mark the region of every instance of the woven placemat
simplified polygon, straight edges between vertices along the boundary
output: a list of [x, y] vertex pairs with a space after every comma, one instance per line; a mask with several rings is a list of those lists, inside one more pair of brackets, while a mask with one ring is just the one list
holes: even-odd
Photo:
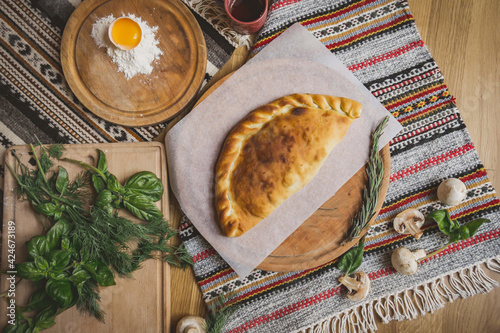
[[[237, 309], [224, 328], [224, 332], [289, 332], [294, 331], [335, 332], [363, 332], [376, 330], [375, 316], [383, 321], [411, 319], [443, 307], [446, 302], [491, 290], [498, 283], [486, 275], [481, 264], [486, 263], [489, 269], [499, 272], [500, 236], [500, 204], [440, 71], [420, 36], [406, 1], [397, 0], [336, 1], [316, 0], [281, 0], [271, 6], [268, 19], [253, 49], [254, 55], [295, 22], [299, 22], [337, 56], [404, 126], [403, 131], [391, 141], [391, 181], [384, 205], [366, 240], [363, 265], [359, 268], [368, 274], [372, 283], [372, 292], [365, 300], [355, 303], [345, 298], [346, 290], [337, 280], [342, 274], [334, 261], [307, 271], [280, 273], [256, 270], [241, 280], [200, 235], [186, 218], [181, 225], [181, 238], [195, 261], [194, 271], [206, 302], [211, 306], [220, 295], [226, 296], [226, 305]], [[424, 224], [424, 234], [420, 240], [394, 233], [391, 223], [396, 214], [408, 208], [417, 208], [424, 214], [445, 207], [436, 198], [436, 188], [445, 178], [458, 177], [467, 185], [467, 197], [462, 203], [449, 209], [451, 217], [461, 224], [480, 217], [491, 219], [491, 223], [483, 225], [475, 236], [452, 245], [438, 255], [424, 261], [415, 275], [405, 276], [396, 273], [390, 262], [391, 253], [396, 247], [405, 246], [412, 250], [423, 248], [429, 251], [442, 247], [448, 241], [435, 224]]]

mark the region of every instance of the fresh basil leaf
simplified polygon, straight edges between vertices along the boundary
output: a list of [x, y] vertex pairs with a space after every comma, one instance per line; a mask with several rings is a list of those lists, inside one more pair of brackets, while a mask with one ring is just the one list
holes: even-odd
[[53, 303], [52, 299], [50, 297], [43, 288], [40, 288], [35, 291], [30, 297], [29, 303], [28, 305], [31, 309], [35, 310], [40, 311]]
[[65, 192], [69, 184], [69, 180], [68, 173], [66, 169], [62, 167], [59, 167], [59, 171], [56, 182], [56, 188], [61, 195]]
[[98, 149], [97, 148], [98, 154], [98, 158], [97, 169], [105, 173], [107, 172], [107, 160], [105, 154], [102, 150]]
[[123, 202], [124, 206], [135, 216], [146, 221], [151, 221], [156, 218], [162, 218], [163, 216], [162, 212], [158, 209], [152, 200], [148, 197], [142, 194], [137, 194], [126, 197]]
[[55, 214], [56, 210], [56, 205], [52, 203], [44, 203], [46, 204], [33, 205], [34, 208], [37, 213], [42, 214], [48, 216], [52, 216]]
[[34, 281], [37, 281], [43, 278], [44, 278], [44, 273], [40, 271], [37, 267], [34, 262], [24, 262], [22, 263], [16, 264], [17, 277], [18, 276], [22, 278], [27, 279]]
[[110, 174], [110, 175], [108, 178], [107, 186], [110, 191], [115, 193], [124, 194], [125, 192], [125, 188], [122, 186], [114, 175]]
[[72, 250], [71, 248], [71, 244], [69, 238], [65, 237], [63, 237], [61, 241], [61, 248], [63, 251], [67, 251]]
[[58, 273], [62, 272], [68, 265], [70, 261], [72, 252], [60, 250], [56, 250], [51, 252], [50, 252], [48, 256], [49, 258], [49, 265], [51, 269], [51, 271]]
[[154, 173], [147, 171], [143, 171], [135, 174], [126, 182], [125, 187], [132, 194], [142, 194], [148, 196], [151, 200], [155, 202], [161, 199], [164, 190], [163, 185], [160, 179], [156, 177]]
[[93, 276], [87, 271], [81, 268], [77, 268], [69, 278], [69, 279], [75, 286], [80, 287], [89, 279]]
[[482, 218], [471, 221], [463, 226], [468, 229], [469, 233], [469, 237], [470, 237], [474, 236], [483, 223], [490, 223], [491, 221], [492, 220]]
[[67, 275], [63, 272], [57, 272], [53, 271], [55, 272], [50, 272], [49, 271], [48, 278], [52, 279], [57, 280], [67, 279]]
[[350, 275], [351, 273], [355, 272], [357, 268], [361, 265], [362, 261], [363, 252], [364, 244], [364, 236], [359, 242], [357, 247], [351, 249], [345, 253], [339, 261], [337, 265], [338, 268], [344, 271], [346, 275]]
[[49, 266], [49, 264], [45, 258], [40, 256], [36, 256], [38, 257], [35, 257], [34, 262], [39, 271], [44, 272], [48, 270]]
[[96, 174], [92, 175], [92, 182], [97, 194], [101, 193], [102, 191], [106, 189], [106, 184], [104, 180], [98, 175], [94, 175]]
[[441, 231], [442, 232], [447, 235], [451, 235], [452, 232], [460, 227], [459, 225], [456, 221], [452, 221], [447, 210], [445, 209], [441, 209], [443, 210], [438, 210], [434, 211], [427, 215], [427, 218], [435, 221]]
[[27, 250], [29, 255], [33, 258], [45, 255], [49, 250], [49, 246], [46, 238], [44, 235], [40, 235], [32, 238], [27, 244]]
[[488, 219], [478, 219], [473, 221], [472, 221], [460, 227], [456, 230], [450, 235], [450, 242], [453, 243], [457, 242], [461, 240], [465, 240], [473, 236], [484, 222], [490, 222], [490, 220]]
[[71, 285], [68, 280], [59, 280], [49, 279], [46, 285], [46, 291], [49, 296], [57, 303], [60, 308], [65, 309], [69, 307], [72, 304], [74, 296], [72, 290]]
[[63, 236], [68, 237], [72, 230], [72, 226], [66, 219], [62, 218], [57, 221], [47, 233], [46, 239], [49, 250], [58, 247], [60, 241]]
[[102, 286], [106, 286], [115, 285], [115, 283], [112, 271], [110, 270], [108, 266], [100, 261], [91, 259], [82, 265], [86, 270], [90, 272], [97, 282]]
[[57, 312], [57, 306], [54, 304], [50, 304], [50, 305], [46, 307], [39, 312], [34, 319], [35, 328], [41, 330], [46, 329], [55, 325], [55, 316]]

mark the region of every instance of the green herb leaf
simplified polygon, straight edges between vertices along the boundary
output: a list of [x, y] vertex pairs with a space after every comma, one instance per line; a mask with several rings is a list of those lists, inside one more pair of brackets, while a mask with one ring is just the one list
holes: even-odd
[[441, 209], [443, 210], [438, 210], [434, 211], [427, 215], [427, 218], [430, 219], [434, 220], [437, 224], [440, 230], [447, 235], [451, 235], [454, 231], [460, 227], [460, 226], [457, 221], [452, 221], [447, 210], [445, 209]]
[[137, 194], [126, 197], [123, 202], [124, 206], [133, 214], [137, 217], [146, 221], [151, 221], [156, 218], [161, 218], [164, 216], [154, 203], [149, 197], [142, 194]]
[[83, 286], [81, 285], [93, 276], [87, 271], [81, 268], [77, 268], [69, 278], [69, 279], [75, 286], [79, 287]]
[[49, 265], [51, 269], [51, 271], [58, 273], [62, 272], [68, 265], [70, 261], [72, 253], [68, 251], [59, 250], [55, 250], [55, 251], [50, 252], [48, 256], [49, 260]]
[[28, 254], [33, 258], [45, 255], [49, 250], [49, 248], [47, 240], [45, 236], [41, 235], [33, 237], [29, 242], [28, 240], [27, 246]]
[[52, 216], [55, 214], [56, 210], [56, 205], [52, 203], [43, 203], [45, 204], [34, 205], [34, 207], [37, 213], [42, 214], [48, 216]]
[[105, 173], [108, 171], [107, 166], [107, 160], [104, 152], [103, 151], [98, 149], [98, 156], [97, 169]]
[[126, 183], [125, 188], [132, 194], [142, 194], [148, 196], [151, 200], [155, 202], [161, 199], [164, 189], [161, 180], [155, 176], [152, 172], [146, 171], [135, 173]]
[[36, 281], [40, 280], [44, 277], [44, 273], [40, 271], [37, 267], [34, 262], [26, 262], [17, 264], [16, 265], [17, 276], [34, 281]]
[[32, 309], [35, 310], [40, 311], [53, 303], [52, 299], [50, 297], [43, 288], [39, 288], [41, 289], [38, 289], [31, 295], [28, 306]]
[[351, 249], [344, 254], [340, 260], [337, 265], [338, 268], [344, 271], [346, 275], [350, 275], [351, 273], [355, 272], [357, 268], [361, 265], [362, 261], [364, 242], [364, 237], [360, 239], [357, 247]]
[[60, 241], [62, 237], [67, 237], [70, 235], [72, 228], [71, 224], [64, 218], [62, 218], [57, 221], [47, 233], [46, 239], [48, 248], [50, 250], [54, 249], [58, 246]]
[[112, 271], [110, 270], [108, 266], [100, 261], [92, 259], [83, 264], [84, 268], [89, 271], [96, 280], [101, 286], [108, 286], [115, 285], [115, 283]]
[[49, 264], [46, 259], [40, 256], [38, 256], [34, 258], [34, 262], [39, 271], [44, 272], [48, 270], [49, 266]]
[[122, 186], [114, 175], [110, 174], [108, 178], [108, 183], [107, 181], [108, 189], [112, 192], [122, 194], [126, 193], [125, 192], [125, 188]]
[[70, 251], [68, 252], [72, 253], [71, 243], [68, 237], [63, 237], [61, 241], [61, 249], [64, 251]]
[[61, 195], [63, 195], [67, 188], [69, 184], [69, 180], [68, 173], [66, 169], [62, 167], [59, 167], [59, 171], [56, 182], [56, 188]]
[[472, 221], [462, 226], [461, 226], [453, 232], [450, 236], [450, 242], [453, 243], [457, 242], [461, 240], [465, 240], [471, 237], [475, 234], [482, 224], [486, 222], [486, 223], [491, 222], [489, 219], [479, 219]]
[[97, 194], [101, 193], [102, 191], [106, 189], [106, 184], [104, 180], [99, 176], [94, 174], [91, 178], [92, 178], [92, 182]]
[[71, 287], [71, 285], [68, 280], [59, 280], [49, 279], [46, 285], [46, 291], [49, 296], [57, 303], [60, 308], [65, 309], [71, 305], [73, 301], [73, 293]]

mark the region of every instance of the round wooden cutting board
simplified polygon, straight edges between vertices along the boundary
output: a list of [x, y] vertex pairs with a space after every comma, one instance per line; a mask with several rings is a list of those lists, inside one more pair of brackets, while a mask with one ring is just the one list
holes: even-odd
[[[358, 243], [359, 238], [343, 244], [352, 225], [352, 220], [361, 209], [363, 189], [368, 184], [364, 166], [338, 190], [335, 195], [326, 202], [284, 241], [281, 245], [266, 258], [257, 268], [269, 271], [285, 272], [303, 270], [316, 267], [335, 259]], [[381, 151], [384, 167], [384, 173], [375, 214], [369, 222], [370, 226], [374, 222], [382, 206], [388, 189], [390, 173], [390, 154], [389, 145], [385, 145]], [[232, 74], [229, 74], [218, 81], [205, 92], [196, 103], [196, 106], [222, 84]], [[364, 235], [368, 228], [361, 233], [360, 237]]]
[[[207, 58], [205, 42], [202, 32], [195, 18], [180, 0], [86, 0], [79, 5], [66, 24], [61, 43], [61, 62], [65, 77], [71, 89], [76, 96], [91, 112], [108, 121], [125, 126], [144, 126], [162, 122], [174, 116], [189, 103], [198, 91], [204, 78]], [[159, 42], [158, 46], [163, 53], [158, 60], [153, 63], [153, 72], [149, 75], [139, 74], [127, 80], [123, 72], [118, 72], [118, 67], [107, 54], [104, 47], [99, 48], [91, 36], [92, 26], [97, 20], [111, 14], [116, 18], [125, 15], [132, 14], [144, 21], [151, 27], [158, 27], [155, 37]]]

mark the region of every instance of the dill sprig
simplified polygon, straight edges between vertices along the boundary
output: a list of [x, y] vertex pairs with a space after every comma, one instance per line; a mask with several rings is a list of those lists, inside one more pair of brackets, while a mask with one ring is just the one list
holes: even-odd
[[233, 315], [236, 310], [236, 306], [227, 306], [225, 303], [227, 298], [223, 295], [220, 295], [209, 307], [207, 316], [205, 320], [207, 333], [221, 333], [225, 324], [226, 324], [229, 318]]
[[373, 133], [371, 138], [372, 144], [370, 149], [369, 162], [365, 169], [368, 179], [368, 186], [365, 186], [363, 192], [363, 199], [361, 209], [353, 219], [353, 225], [346, 242], [359, 237], [362, 231], [367, 227], [369, 222], [375, 214], [376, 208], [378, 201], [380, 189], [383, 179], [384, 167], [381, 155], [378, 149], [379, 140], [389, 119], [389, 115], [381, 122]]

